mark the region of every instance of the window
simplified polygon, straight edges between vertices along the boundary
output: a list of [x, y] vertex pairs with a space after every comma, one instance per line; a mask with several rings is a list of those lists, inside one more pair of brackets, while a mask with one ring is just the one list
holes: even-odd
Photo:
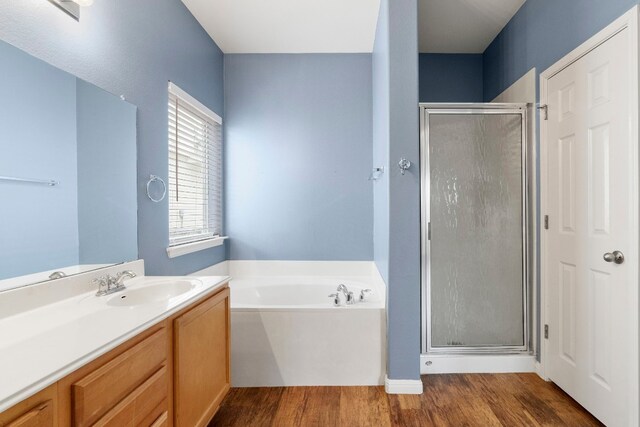
[[[175, 256], [222, 244], [222, 119], [171, 82], [169, 86], [168, 120], [169, 170], [169, 256]], [[203, 245], [189, 245], [194, 249], [186, 251], [172, 250], [172, 247], [183, 246], [201, 241]], [[213, 239], [217, 240], [213, 245]]]

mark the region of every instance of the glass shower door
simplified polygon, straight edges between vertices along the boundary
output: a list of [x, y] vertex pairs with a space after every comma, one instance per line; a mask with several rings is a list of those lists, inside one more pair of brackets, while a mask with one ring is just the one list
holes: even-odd
[[426, 253], [428, 318], [427, 323], [427, 352], [462, 352], [521, 351], [527, 348], [526, 315], [525, 197], [524, 144], [525, 110], [485, 109], [461, 110], [425, 110], [424, 119], [428, 169], [423, 186], [428, 202], [426, 215], [428, 232]]

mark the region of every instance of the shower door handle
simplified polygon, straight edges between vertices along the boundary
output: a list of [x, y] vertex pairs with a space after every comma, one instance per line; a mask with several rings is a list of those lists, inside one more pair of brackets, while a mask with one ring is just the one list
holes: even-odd
[[607, 262], [613, 262], [616, 264], [620, 264], [624, 263], [625, 257], [624, 259], [624, 254], [620, 251], [617, 250], [612, 253], [608, 253], [610, 252], [604, 254], [603, 259]]

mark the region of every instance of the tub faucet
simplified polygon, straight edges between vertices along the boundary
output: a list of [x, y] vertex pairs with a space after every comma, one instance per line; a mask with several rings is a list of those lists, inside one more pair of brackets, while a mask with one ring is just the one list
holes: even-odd
[[346, 303], [347, 305], [351, 305], [355, 303], [356, 302], [354, 296], [353, 292], [350, 292], [346, 286], [347, 285], [341, 284], [337, 287], [337, 292], [341, 292], [345, 295]]

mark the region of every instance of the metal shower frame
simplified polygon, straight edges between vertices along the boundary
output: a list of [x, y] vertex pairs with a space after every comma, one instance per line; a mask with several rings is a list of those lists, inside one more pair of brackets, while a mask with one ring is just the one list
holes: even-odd
[[[529, 244], [530, 235], [529, 188], [530, 183], [528, 159], [528, 104], [502, 103], [420, 103], [420, 135], [421, 203], [421, 296], [422, 338], [421, 349], [423, 354], [498, 354], [529, 353], [531, 346], [530, 338], [531, 330], [529, 310], [531, 267]], [[430, 263], [430, 187], [429, 138], [429, 116], [439, 114], [519, 114], [522, 119], [522, 154], [521, 158], [522, 172], [522, 245], [523, 329], [523, 345], [469, 346], [455, 346], [433, 347], [431, 340], [430, 295], [431, 288]]]

